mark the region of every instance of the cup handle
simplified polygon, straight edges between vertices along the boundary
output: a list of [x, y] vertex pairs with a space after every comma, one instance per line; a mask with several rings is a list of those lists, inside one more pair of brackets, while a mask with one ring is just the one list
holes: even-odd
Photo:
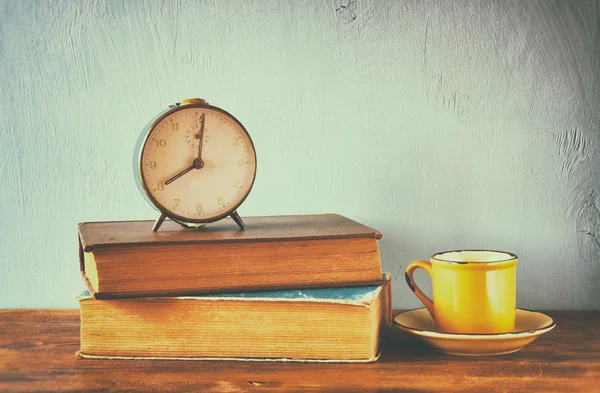
[[432, 318], [434, 318], [434, 305], [433, 301], [424, 294], [416, 284], [414, 281], [413, 276], [414, 271], [418, 268], [423, 268], [432, 278], [432, 266], [430, 262], [421, 260], [417, 260], [409, 264], [406, 269], [405, 274], [405, 278], [407, 283], [410, 288], [426, 307], [428, 310]]

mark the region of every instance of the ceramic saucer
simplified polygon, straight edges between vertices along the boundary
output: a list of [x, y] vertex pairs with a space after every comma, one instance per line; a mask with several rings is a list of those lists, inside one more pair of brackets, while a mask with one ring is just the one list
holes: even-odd
[[421, 308], [400, 313], [394, 319], [395, 326], [411, 334], [440, 352], [453, 355], [466, 356], [489, 356], [513, 353], [518, 351], [541, 335], [551, 330], [556, 326], [552, 318], [541, 313], [518, 309], [516, 311], [515, 329], [513, 332], [498, 334], [461, 334], [436, 332], [434, 322], [426, 308]]

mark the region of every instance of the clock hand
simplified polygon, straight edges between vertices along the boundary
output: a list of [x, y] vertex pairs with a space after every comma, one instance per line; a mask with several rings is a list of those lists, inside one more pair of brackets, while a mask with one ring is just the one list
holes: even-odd
[[195, 165], [196, 160], [194, 160], [194, 163], [190, 166], [180, 172], [169, 179], [165, 181], [165, 185], [169, 185], [171, 183], [184, 175], [192, 170], [196, 168], [196, 163]]
[[205, 121], [205, 113], [202, 113], [201, 120], [201, 124], [198, 136], [199, 141], [198, 150], [197, 160], [201, 160], [201, 156], [203, 144], [204, 129]]

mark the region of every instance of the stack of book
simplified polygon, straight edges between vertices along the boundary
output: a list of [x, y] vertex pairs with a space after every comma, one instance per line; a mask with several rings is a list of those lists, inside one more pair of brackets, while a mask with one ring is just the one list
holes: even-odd
[[232, 220], [226, 219], [197, 230], [185, 229], [173, 222], [166, 222], [158, 233], [152, 232], [153, 221], [88, 222], [79, 224], [80, 270], [89, 289], [78, 297], [81, 315], [81, 358], [136, 358], [274, 360], [368, 362], [377, 360], [391, 320], [391, 288], [389, 275], [382, 274], [378, 243], [380, 232], [339, 215], [320, 215], [257, 217], [245, 218], [246, 229], [241, 231]]

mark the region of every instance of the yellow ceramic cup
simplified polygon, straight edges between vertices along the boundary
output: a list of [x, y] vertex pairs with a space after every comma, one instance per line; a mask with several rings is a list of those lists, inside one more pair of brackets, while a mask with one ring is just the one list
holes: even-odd
[[[437, 253], [430, 258], [430, 262], [424, 261], [414, 261], [406, 267], [405, 276], [408, 285], [418, 298], [423, 302], [434, 320], [437, 331], [451, 333], [473, 333], [484, 334], [509, 332], [514, 330], [516, 301], [516, 266], [518, 259], [516, 255], [507, 252], [486, 250], [462, 250]], [[418, 268], [422, 268], [432, 277], [433, 301], [426, 296], [414, 282], [413, 273]]]

